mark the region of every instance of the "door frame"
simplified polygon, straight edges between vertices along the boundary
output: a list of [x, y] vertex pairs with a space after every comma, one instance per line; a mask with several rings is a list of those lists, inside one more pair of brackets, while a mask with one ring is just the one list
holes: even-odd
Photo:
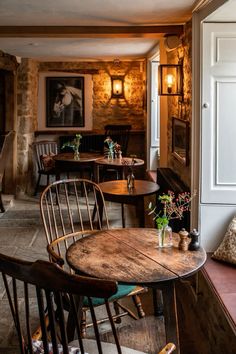
[[199, 228], [201, 220], [199, 220], [200, 200], [201, 178], [201, 135], [202, 103], [201, 99], [202, 85], [202, 69], [203, 65], [202, 44], [202, 24], [207, 17], [229, 0], [214, 0], [204, 7], [199, 9], [193, 13], [192, 22], [192, 113], [191, 136], [191, 192], [198, 191], [197, 197], [193, 199], [191, 209], [191, 228]]

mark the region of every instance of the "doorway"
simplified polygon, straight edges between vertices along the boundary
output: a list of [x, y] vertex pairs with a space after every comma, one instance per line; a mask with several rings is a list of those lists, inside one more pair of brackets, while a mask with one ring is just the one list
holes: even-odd
[[148, 154], [147, 158], [148, 164], [148, 170], [156, 170], [159, 164], [160, 150], [160, 105], [158, 93], [158, 77], [159, 55], [159, 49], [158, 53], [153, 56], [149, 59], [148, 75], [150, 84], [149, 89], [149, 97], [148, 118], [149, 116], [148, 123], [148, 140], [147, 138], [148, 146], [148, 150], [147, 148]]

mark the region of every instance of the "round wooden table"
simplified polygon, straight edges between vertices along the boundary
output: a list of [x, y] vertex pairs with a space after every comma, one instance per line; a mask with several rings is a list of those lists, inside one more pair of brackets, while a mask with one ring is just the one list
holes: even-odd
[[93, 176], [95, 176], [96, 172], [94, 163], [97, 159], [101, 158], [101, 155], [97, 153], [93, 153], [87, 152], [89, 153], [80, 153], [80, 156], [78, 160], [73, 159], [75, 158], [73, 153], [61, 153], [56, 156], [55, 155], [54, 161], [55, 159], [56, 179], [60, 179], [60, 173], [65, 172], [69, 173], [70, 172], [80, 172], [80, 177], [82, 178], [84, 177], [84, 173], [83, 173], [86, 169], [90, 171]]
[[[139, 218], [139, 226], [144, 228], [145, 224], [145, 216], [144, 197], [154, 194], [160, 189], [159, 185], [154, 182], [143, 180], [135, 180], [135, 187], [132, 189], [128, 189], [127, 184], [127, 180], [115, 180], [99, 183], [99, 187], [100, 187], [103, 193], [105, 200], [117, 203], [121, 203], [122, 211], [122, 226], [125, 227], [124, 204], [135, 205], [137, 214]], [[102, 210], [99, 211], [102, 212]]]
[[167, 248], [158, 248], [158, 239], [156, 229], [140, 228], [128, 228], [126, 229], [117, 229], [103, 230], [81, 239], [77, 241], [69, 247], [66, 257], [69, 264], [77, 273], [99, 278], [114, 280], [124, 284], [138, 284], [156, 289], [161, 289], [163, 294], [163, 310], [165, 319], [166, 337], [167, 342], [173, 342], [178, 346], [178, 334], [177, 317], [175, 293], [175, 281], [182, 278], [189, 276], [198, 271], [204, 264], [206, 260], [206, 253], [204, 249], [200, 247], [199, 251], [178, 251], [179, 234], [173, 234], [173, 247]]
[[136, 158], [132, 159], [134, 158], [127, 157], [110, 159], [106, 158], [103, 157], [96, 160], [95, 163], [97, 166], [97, 182], [98, 184], [100, 179], [99, 176], [99, 167], [102, 166], [113, 168], [117, 169], [122, 179], [125, 179], [126, 169], [127, 171], [128, 167], [132, 165], [134, 159], [134, 163], [133, 167], [134, 169], [137, 167], [144, 165], [144, 160]]

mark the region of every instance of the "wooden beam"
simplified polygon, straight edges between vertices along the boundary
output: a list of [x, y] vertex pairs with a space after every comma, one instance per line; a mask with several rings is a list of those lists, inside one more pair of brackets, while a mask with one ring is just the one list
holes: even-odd
[[129, 38], [139, 37], [154, 38], [160, 37], [160, 35], [171, 34], [179, 35], [183, 33], [183, 25], [158, 25], [156, 26], [0, 26], [0, 38], [8, 37], [9, 38], [30, 38], [28, 37], [42, 38], [104, 38], [104, 37]]

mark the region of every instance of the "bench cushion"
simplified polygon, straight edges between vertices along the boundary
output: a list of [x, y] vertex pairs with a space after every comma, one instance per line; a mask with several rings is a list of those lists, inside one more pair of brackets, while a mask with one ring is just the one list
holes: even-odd
[[[109, 301], [114, 301], [126, 296], [133, 291], [136, 287], [135, 285], [118, 285], [118, 290], [114, 295], [109, 298]], [[101, 298], [97, 298], [93, 297], [92, 300], [94, 306], [98, 306], [104, 304], [105, 302], [105, 300]], [[82, 305], [87, 307], [89, 306], [88, 299], [89, 298], [85, 297]]]
[[225, 263], [219, 262], [211, 259], [211, 254], [209, 254], [206, 262], [204, 266], [205, 275], [207, 276], [208, 282], [212, 285], [215, 292], [217, 296], [223, 307], [227, 313], [229, 318], [236, 328], [236, 305], [235, 307], [236, 301], [236, 267], [232, 265]]
[[225, 235], [221, 243], [215, 252], [213, 253], [212, 258], [222, 261], [234, 264], [236, 265], [236, 217], [234, 217], [232, 221], [230, 223], [227, 230]]

